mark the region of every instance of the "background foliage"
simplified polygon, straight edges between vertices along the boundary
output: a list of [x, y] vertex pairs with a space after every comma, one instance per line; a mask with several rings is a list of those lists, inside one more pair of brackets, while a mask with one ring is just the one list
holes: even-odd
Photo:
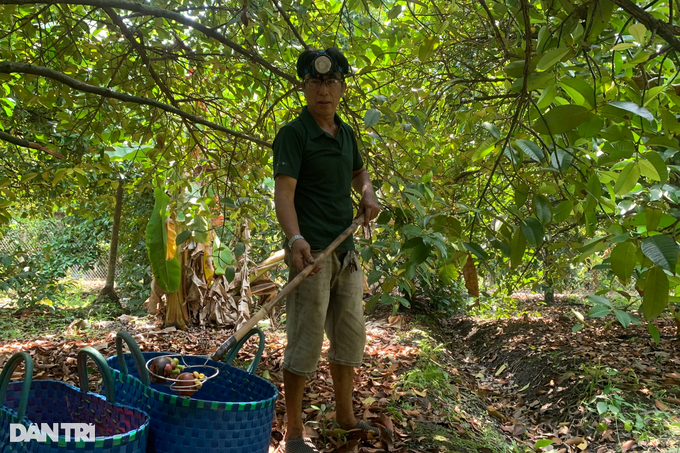
[[[165, 189], [179, 220], [191, 226], [192, 236], [205, 232], [209, 219], [221, 214], [233, 234], [237, 220], [252, 219], [252, 233], [263, 256], [281, 241], [273, 222], [269, 144], [280, 126], [295, 117], [303, 102], [293, 75], [297, 55], [306, 47], [336, 46], [345, 52], [354, 70], [340, 113], [354, 128], [385, 212], [379, 218], [375, 241], [362, 249], [371, 282], [382, 289], [370, 302], [409, 305], [416, 291], [452, 292], [465, 279], [469, 293], [479, 292], [476, 275], [483, 275], [482, 289], [560, 288], [584, 267], [600, 269], [609, 278], [595, 296], [593, 316], [614, 316], [624, 325], [636, 319], [613, 309], [603, 294], [618, 290], [652, 321], [675, 299], [677, 257], [679, 132], [680, 95], [676, 84], [679, 44], [674, 28], [680, 13], [677, 2], [614, 0], [395, 1], [391, 0], [213, 2], [93, 0], [65, 1], [1, 0], [0, 71], [1, 82], [0, 221], [7, 224], [21, 212], [43, 217], [92, 199], [108, 200], [121, 182], [135, 207], [126, 211], [131, 248], [146, 219], [154, 186]], [[142, 267], [128, 274], [143, 285]]]

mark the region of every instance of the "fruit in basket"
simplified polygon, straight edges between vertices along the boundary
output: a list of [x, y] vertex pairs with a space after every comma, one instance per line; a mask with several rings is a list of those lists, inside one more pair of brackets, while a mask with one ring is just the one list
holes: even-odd
[[185, 397], [191, 397], [201, 386], [201, 381], [197, 379], [194, 373], [186, 372], [180, 374], [177, 378], [178, 382], [175, 382], [175, 388], [178, 394]]
[[168, 357], [164, 356], [159, 356], [154, 359], [149, 366], [149, 370], [151, 371], [150, 376], [151, 381], [155, 383], [163, 383], [168, 382], [162, 377], [168, 377], [172, 368], [172, 362]]

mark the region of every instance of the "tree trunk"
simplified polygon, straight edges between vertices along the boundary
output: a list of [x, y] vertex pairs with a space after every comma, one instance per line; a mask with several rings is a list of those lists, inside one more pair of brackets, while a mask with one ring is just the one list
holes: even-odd
[[117, 188], [115, 197], [116, 201], [113, 223], [109, 257], [108, 262], [106, 283], [99, 296], [101, 298], [107, 298], [114, 301], [118, 301], [119, 298], [114, 289], [119, 232], [122, 213], [123, 195], [123, 181], [121, 178]]
[[[165, 314], [164, 327], [170, 327], [172, 326], [182, 330], [186, 328], [190, 320], [184, 298], [184, 291], [185, 287], [184, 280], [186, 269], [185, 267], [186, 263], [184, 251], [180, 251], [181, 247], [178, 247], [177, 253], [182, 271], [182, 275], [180, 279], [180, 286], [178, 290], [172, 293], [166, 294], [166, 310]], [[178, 223], [174, 221], [174, 227], [176, 231], [180, 228]]]

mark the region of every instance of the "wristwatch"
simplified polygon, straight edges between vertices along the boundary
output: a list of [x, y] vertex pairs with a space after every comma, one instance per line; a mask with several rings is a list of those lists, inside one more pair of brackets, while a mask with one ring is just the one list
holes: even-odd
[[292, 249], [293, 244], [296, 240], [300, 239], [304, 239], [304, 237], [303, 236], [298, 234], [299, 235], [295, 235], [289, 240], [288, 245], [289, 248]]

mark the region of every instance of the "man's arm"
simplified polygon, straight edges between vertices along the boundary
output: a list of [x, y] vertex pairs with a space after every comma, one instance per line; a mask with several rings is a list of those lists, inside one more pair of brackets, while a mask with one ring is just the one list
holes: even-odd
[[361, 196], [361, 200], [358, 214], [365, 213], [364, 224], [366, 227], [371, 220], [377, 217], [381, 210], [376, 198], [369, 175], [365, 167], [363, 167], [356, 171], [352, 172], [352, 186]]
[[[295, 178], [284, 174], [278, 174], [275, 179], [275, 208], [278, 221], [288, 240], [294, 236], [300, 234], [300, 232], [297, 215], [294, 204], [294, 198], [297, 181]], [[297, 239], [293, 244], [292, 248], [293, 262], [300, 273], [308, 264], [313, 264], [314, 260], [311, 254], [311, 248], [308, 242], [304, 239]], [[309, 274], [312, 275], [320, 270], [319, 266]]]

